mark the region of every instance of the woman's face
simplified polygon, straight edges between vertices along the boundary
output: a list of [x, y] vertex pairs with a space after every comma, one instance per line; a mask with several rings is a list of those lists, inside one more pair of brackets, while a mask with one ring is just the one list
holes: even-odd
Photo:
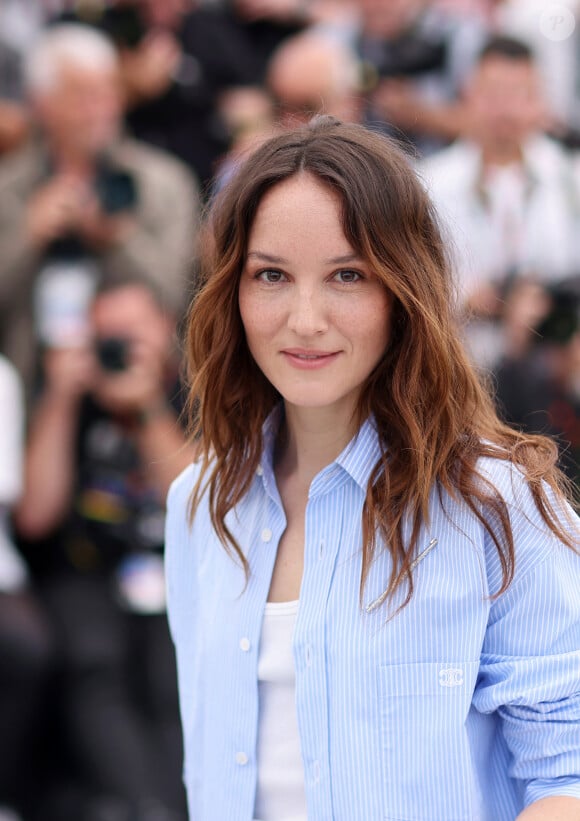
[[249, 236], [248, 251], [240, 282], [239, 306], [249, 348], [261, 371], [289, 404], [305, 408], [342, 407], [350, 413], [354, 409], [363, 384], [385, 352], [390, 337], [391, 297], [368, 264], [355, 253], [342, 231], [339, 197], [310, 174], [304, 173], [292, 177], [269, 190], [261, 201]]

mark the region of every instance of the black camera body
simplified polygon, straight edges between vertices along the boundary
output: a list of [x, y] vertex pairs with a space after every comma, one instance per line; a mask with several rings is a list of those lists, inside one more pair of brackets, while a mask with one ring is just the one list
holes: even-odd
[[147, 33], [147, 28], [137, 5], [129, 4], [119, 4], [112, 6], [108, 6], [104, 11], [100, 23], [101, 27], [119, 48], [134, 49], [138, 47]]
[[139, 46], [147, 33], [147, 27], [138, 5], [134, 2], [125, 2], [112, 4], [101, 2], [74, 2], [60, 5], [67, 5], [73, 8], [57, 15], [56, 21], [60, 23], [78, 23], [95, 26], [105, 33], [114, 43], [119, 48], [134, 49]]
[[130, 349], [130, 342], [128, 339], [119, 337], [105, 337], [97, 340], [95, 347], [95, 352], [97, 360], [102, 370], [111, 373], [118, 373], [124, 371], [129, 367]]
[[537, 340], [540, 343], [562, 346], [566, 346], [580, 329], [580, 295], [574, 288], [573, 284], [561, 283], [556, 286], [548, 287], [547, 292], [552, 304], [549, 311], [536, 328]]
[[369, 60], [363, 61], [363, 86], [368, 89], [374, 88], [380, 79], [414, 79], [432, 72], [443, 71], [448, 61], [448, 42], [443, 32], [427, 33], [417, 27], [381, 44], [380, 51]]
[[137, 186], [133, 175], [124, 169], [118, 168], [105, 161], [100, 161], [98, 168], [94, 186], [101, 209], [105, 214], [114, 215], [122, 212], [134, 210], [137, 204], [138, 198]]

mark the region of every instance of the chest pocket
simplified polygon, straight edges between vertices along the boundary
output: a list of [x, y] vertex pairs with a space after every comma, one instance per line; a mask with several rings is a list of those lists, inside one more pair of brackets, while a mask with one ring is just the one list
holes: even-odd
[[471, 704], [479, 662], [416, 663], [378, 667], [378, 690], [381, 701], [381, 734], [385, 819], [395, 821], [477, 821], [481, 804], [465, 724]]

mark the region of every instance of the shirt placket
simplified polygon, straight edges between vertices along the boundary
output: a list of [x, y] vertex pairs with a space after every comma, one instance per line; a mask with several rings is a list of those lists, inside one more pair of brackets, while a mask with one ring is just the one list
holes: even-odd
[[[331, 821], [333, 815], [329, 749], [328, 680], [326, 634], [326, 621], [327, 603], [341, 540], [342, 526], [342, 514], [331, 516], [342, 507], [336, 502], [343, 492], [335, 488], [332, 497], [332, 511], [329, 510], [330, 496], [325, 493], [312, 492], [306, 508], [305, 531], [304, 567], [299, 610], [294, 637], [294, 653], [296, 673], [296, 698], [297, 714], [305, 772], [305, 783], [309, 817]], [[327, 486], [336, 479], [340, 469], [334, 466], [325, 478]]]
[[[263, 612], [269, 588], [278, 543], [285, 528], [285, 516], [279, 503], [265, 492], [260, 506], [261, 511], [256, 518], [249, 541], [247, 557], [252, 571], [243, 595], [237, 597], [228, 618], [235, 627], [230, 636], [231, 644], [228, 652], [224, 654], [222, 675], [231, 681], [237, 681], [237, 687], [231, 692], [232, 700], [236, 702], [231, 719], [231, 744], [228, 754], [228, 766], [232, 791], [224, 793], [228, 806], [227, 818], [242, 817], [253, 813], [257, 772], [256, 749], [258, 718], [259, 713], [257, 679], [257, 668]], [[231, 804], [232, 796], [236, 796], [236, 807]], [[233, 667], [228, 659], [235, 659]], [[260, 468], [258, 475], [263, 475]]]

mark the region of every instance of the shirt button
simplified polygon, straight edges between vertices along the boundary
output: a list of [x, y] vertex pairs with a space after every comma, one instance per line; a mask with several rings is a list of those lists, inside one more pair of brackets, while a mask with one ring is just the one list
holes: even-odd
[[261, 534], [261, 538], [263, 542], [268, 542], [271, 540], [272, 536], [272, 531], [268, 528], [264, 528], [266, 529], [263, 529]]
[[239, 645], [241, 650], [245, 652], [249, 651], [251, 646], [251, 642], [250, 641], [247, 637], [244, 637], [240, 639]]
[[309, 667], [312, 665], [312, 649], [310, 645], [307, 645], [305, 649], [305, 658], [306, 666]]
[[236, 753], [235, 758], [237, 764], [243, 766], [247, 764], [248, 762], [248, 756], [243, 752], [241, 751]]
[[256, 473], [258, 476], [262, 476], [263, 474], [263, 469], [261, 465], [258, 465], [257, 470], [256, 468]]
[[322, 559], [324, 555], [325, 549], [325, 541], [321, 540], [319, 547], [319, 558]]

